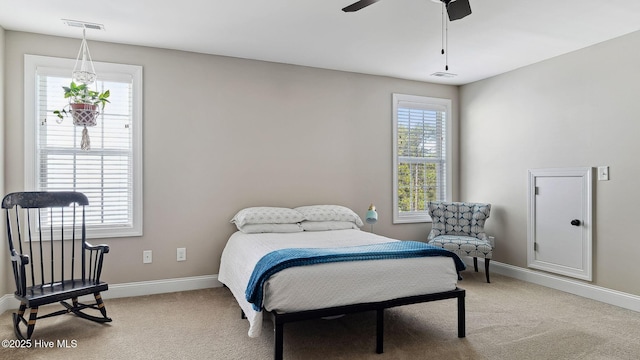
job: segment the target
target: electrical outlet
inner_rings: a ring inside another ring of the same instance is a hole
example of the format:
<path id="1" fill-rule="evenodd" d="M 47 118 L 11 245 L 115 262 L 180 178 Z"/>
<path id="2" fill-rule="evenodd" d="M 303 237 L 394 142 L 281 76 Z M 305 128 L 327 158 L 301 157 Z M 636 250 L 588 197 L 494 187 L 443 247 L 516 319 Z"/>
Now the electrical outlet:
<path id="1" fill-rule="evenodd" d="M 147 250 L 143 251 L 143 263 L 147 264 L 148 263 L 152 263 L 152 251 L 150 250 Z"/>
<path id="2" fill-rule="evenodd" d="M 177 261 L 186 261 L 186 248 L 177 248 Z"/>

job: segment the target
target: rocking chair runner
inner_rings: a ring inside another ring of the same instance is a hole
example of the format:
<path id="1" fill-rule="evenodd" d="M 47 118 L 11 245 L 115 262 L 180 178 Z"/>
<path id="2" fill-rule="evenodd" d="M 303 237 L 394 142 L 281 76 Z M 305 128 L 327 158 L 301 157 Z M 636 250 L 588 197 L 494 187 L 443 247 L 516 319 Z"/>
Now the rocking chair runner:
<path id="1" fill-rule="evenodd" d="M 108 290 L 108 284 L 100 281 L 104 253 L 109 253 L 109 247 L 105 245 L 94 246 L 86 242 L 85 210 L 88 200 L 84 194 L 76 192 L 19 192 L 6 195 L 2 202 L 2 208 L 6 210 L 9 248 L 16 286 L 15 297 L 21 302 L 18 312 L 13 314 L 13 323 L 16 336 L 22 340 L 31 338 L 37 319 L 66 314 L 71 312 L 80 317 L 101 323 L 113 321 L 107 314 L 100 292 Z M 38 317 L 38 307 L 60 301 L 65 309 Z M 95 303 L 85 304 L 79 302 L 77 297 L 94 294 Z M 102 316 L 96 316 L 85 313 L 84 309 L 93 309 L 99 311 Z M 24 314 L 29 308 L 29 317 L 27 322 Z M 25 325 L 27 329 L 25 337 L 21 330 Z M 18 244 L 18 251 L 14 247 L 14 239 Z M 81 258 L 76 262 L 76 256 Z M 71 299 L 71 304 L 65 301 Z"/>

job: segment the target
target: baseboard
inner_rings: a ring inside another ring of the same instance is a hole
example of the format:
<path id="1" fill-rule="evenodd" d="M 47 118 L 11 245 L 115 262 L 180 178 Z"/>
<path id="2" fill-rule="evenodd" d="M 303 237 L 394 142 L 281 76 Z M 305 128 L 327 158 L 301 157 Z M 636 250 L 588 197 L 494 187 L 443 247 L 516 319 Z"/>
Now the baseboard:
<path id="1" fill-rule="evenodd" d="M 624 308 L 640 312 L 640 296 L 630 294 L 597 286 L 580 281 L 498 262 L 491 260 L 490 272 L 555 289 Z M 203 289 L 223 286 L 217 279 L 217 275 L 202 276 L 116 284 L 109 284 L 109 290 L 103 293 L 103 298 L 107 299 L 112 298 L 130 297 L 165 293 Z M 20 305 L 11 293 L 0 297 L 0 314 L 16 308 Z M 484 260 L 479 259 L 479 264 Z M 473 267 L 472 262 L 468 266 Z"/>
<path id="2" fill-rule="evenodd" d="M 193 277 L 168 279 L 116 284 L 109 284 L 109 290 L 101 294 L 104 299 L 108 299 L 139 296 L 173 292 L 194 290 L 218 287 L 223 286 L 217 279 L 217 275 L 207 275 Z M 18 309 L 19 303 L 11 293 L 0 297 L 0 314 L 6 311 Z"/>
<path id="3" fill-rule="evenodd" d="M 11 309 L 14 310 L 19 306 L 19 302 L 15 299 L 13 294 L 7 294 L 1 297 L 0 298 L 0 314 L 4 313 L 6 311 Z"/>
<path id="4" fill-rule="evenodd" d="M 555 275 L 502 263 L 491 260 L 490 265 L 490 274 L 495 273 L 562 291 L 616 306 L 640 312 L 640 296 L 630 294 L 598 286 L 587 283 L 580 280 Z M 478 259 L 480 269 L 485 267 L 480 265 L 483 259 Z M 470 267 L 474 268 L 471 262 Z"/>
<path id="5" fill-rule="evenodd" d="M 107 299 L 112 298 L 130 297 L 184 291 L 203 289 L 223 286 L 217 279 L 217 274 L 211 275 L 183 278 L 179 278 L 158 280 L 118 284 L 109 284 L 109 290 L 103 293 L 103 298 Z"/>

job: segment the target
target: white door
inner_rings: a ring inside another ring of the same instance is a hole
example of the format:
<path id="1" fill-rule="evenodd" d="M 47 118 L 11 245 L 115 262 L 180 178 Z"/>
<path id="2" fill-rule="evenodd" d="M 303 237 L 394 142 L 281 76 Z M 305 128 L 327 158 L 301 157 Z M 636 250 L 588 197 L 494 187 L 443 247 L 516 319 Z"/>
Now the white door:
<path id="1" fill-rule="evenodd" d="M 564 169 L 538 169 L 529 171 L 528 267 L 534 268 L 587 280 L 592 280 L 591 198 L 591 184 L 592 172 L 591 168 L 566 168 Z"/>

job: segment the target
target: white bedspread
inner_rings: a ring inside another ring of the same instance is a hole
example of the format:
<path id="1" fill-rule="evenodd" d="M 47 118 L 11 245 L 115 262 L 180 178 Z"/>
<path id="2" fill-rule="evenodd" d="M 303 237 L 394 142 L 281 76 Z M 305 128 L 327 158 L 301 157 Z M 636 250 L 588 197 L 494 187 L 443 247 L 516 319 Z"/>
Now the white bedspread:
<path id="1" fill-rule="evenodd" d="M 425 257 L 421 258 L 343 262 L 289 268 L 274 275 L 265 283 L 264 294 L 264 309 L 283 313 L 331 307 L 366 302 L 374 302 L 409 296 L 455 290 L 457 282 L 457 275 L 453 259 L 448 257 Z M 396 240 L 357 230 L 335 230 L 312 232 L 249 234 L 237 232 L 231 236 L 223 252 L 218 279 L 230 289 L 250 323 L 248 336 L 255 337 L 260 336 L 263 312 L 256 312 L 245 298 L 245 290 L 256 263 L 267 253 L 284 248 L 314 248 L 354 246 L 387 242 Z"/>

